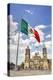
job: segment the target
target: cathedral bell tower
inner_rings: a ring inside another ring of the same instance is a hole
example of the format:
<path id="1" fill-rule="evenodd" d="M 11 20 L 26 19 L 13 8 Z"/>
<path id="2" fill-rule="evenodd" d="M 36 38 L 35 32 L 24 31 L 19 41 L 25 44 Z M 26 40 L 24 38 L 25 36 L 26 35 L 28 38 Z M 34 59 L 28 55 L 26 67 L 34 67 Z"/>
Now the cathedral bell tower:
<path id="1" fill-rule="evenodd" d="M 43 43 L 43 58 L 46 59 L 47 59 L 47 49 L 44 42 Z"/>
<path id="2" fill-rule="evenodd" d="M 43 57 L 46 58 L 47 58 L 47 50 L 45 46 L 43 49 Z"/>
<path id="3" fill-rule="evenodd" d="M 44 45 L 43 52 L 43 68 L 44 70 L 48 70 L 49 67 L 47 57 L 47 49 Z"/>
<path id="4" fill-rule="evenodd" d="M 25 58 L 24 69 L 29 69 L 30 67 L 30 51 L 29 46 L 27 46 L 25 54 Z"/>

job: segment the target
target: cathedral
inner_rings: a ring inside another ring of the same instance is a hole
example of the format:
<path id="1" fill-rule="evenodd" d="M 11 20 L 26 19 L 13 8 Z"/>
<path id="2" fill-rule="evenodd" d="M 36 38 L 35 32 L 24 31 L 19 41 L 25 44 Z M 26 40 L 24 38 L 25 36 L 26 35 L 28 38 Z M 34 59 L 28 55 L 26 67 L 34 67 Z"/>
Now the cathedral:
<path id="1" fill-rule="evenodd" d="M 40 57 L 39 53 L 35 53 L 34 57 L 33 55 L 31 59 L 30 57 L 30 50 L 28 45 L 26 49 L 25 52 L 26 50 L 25 55 L 24 68 L 25 69 L 30 69 L 43 70 L 47 70 L 51 69 L 51 60 L 47 58 L 47 48 L 45 46 L 42 50 L 43 57 L 41 59 L 41 55 Z"/>

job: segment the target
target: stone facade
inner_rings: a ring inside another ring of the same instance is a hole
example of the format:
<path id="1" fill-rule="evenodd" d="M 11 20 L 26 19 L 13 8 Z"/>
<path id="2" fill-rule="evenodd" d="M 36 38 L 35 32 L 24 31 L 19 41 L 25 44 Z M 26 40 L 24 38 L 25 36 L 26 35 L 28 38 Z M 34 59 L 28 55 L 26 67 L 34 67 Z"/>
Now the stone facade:
<path id="1" fill-rule="evenodd" d="M 43 48 L 43 58 L 40 58 L 42 57 L 38 54 L 40 53 L 35 53 L 35 54 L 31 59 L 30 56 L 30 50 L 28 46 L 26 49 L 25 57 L 24 68 L 25 69 L 37 69 L 35 70 L 39 69 L 43 70 L 41 69 L 46 70 L 51 69 L 51 65 L 49 64 L 51 64 L 51 60 L 47 59 L 47 49 L 45 48 Z M 48 62 L 48 60 L 49 60 L 49 61 Z"/>

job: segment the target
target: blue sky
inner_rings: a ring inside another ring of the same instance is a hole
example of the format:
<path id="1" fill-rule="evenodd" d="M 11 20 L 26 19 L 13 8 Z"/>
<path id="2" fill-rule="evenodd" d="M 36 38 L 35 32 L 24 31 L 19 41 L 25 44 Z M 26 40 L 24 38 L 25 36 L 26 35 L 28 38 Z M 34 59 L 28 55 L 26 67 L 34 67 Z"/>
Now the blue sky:
<path id="1" fill-rule="evenodd" d="M 51 42 L 51 6 L 41 6 L 41 5 L 23 5 L 23 4 L 10 4 L 10 12 L 9 15 L 12 15 L 13 16 L 13 20 L 12 21 L 13 21 L 13 25 L 15 25 L 14 22 L 17 22 L 19 24 L 20 19 L 22 19 L 22 18 L 25 19 L 28 22 L 28 24 L 30 24 L 31 27 L 37 29 L 41 33 L 40 36 L 41 36 L 41 39 L 44 38 L 44 40 L 46 45 L 49 43 L 50 47 L 48 48 L 48 51 L 50 56 L 51 55 L 51 43 L 50 42 Z M 32 46 L 32 48 L 31 48 L 31 53 L 33 53 L 35 50 L 36 49 L 36 52 L 37 50 L 42 48 L 42 45 L 40 45 L 38 43 L 36 43 L 36 41 L 34 42 L 30 42 L 29 45 L 31 47 Z M 29 39 L 26 37 L 27 36 L 21 33 L 22 36 L 21 37 L 23 39 L 22 41 L 26 42 L 25 41 L 28 41 L 27 39 Z M 23 38 L 25 37 L 26 40 L 24 41 L 24 39 Z M 41 40 L 41 44 L 42 44 L 43 41 Z M 18 25 L 14 27 L 17 27 L 18 28 Z M 13 42 L 15 38 L 14 39 L 13 38 L 10 38 L 13 39 Z M 30 38 L 31 40 L 30 41 L 34 38 Z M 36 46 L 36 44 L 40 46 Z M 14 51 L 11 51 L 11 53 Z M 41 29 L 39 30 L 39 28 Z M 15 36 L 15 35 L 12 35 Z M 11 37 L 13 37 L 11 36 Z M 14 44 L 14 43 L 12 42 Z M 47 43 L 47 42 L 49 42 Z M 35 45 L 34 44 L 35 43 Z M 23 52 L 21 51 L 21 52 Z M 12 29 L 13 29 L 13 28 Z M 38 28 L 38 29 L 37 28 Z M 14 57 L 13 58 L 14 58 Z"/>
<path id="2" fill-rule="evenodd" d="M 40 6 L 36 5 L 24 5 L 20 4 L 22 5 L 18 4 L 19 5 L 15 4 L 10 4 L 10 14 L 12 14 L 14 18 L 15 21 L 18 22 L 18 19 L 23 18 L 26 20 L 27 20 L 27 21 L 30 25 L 34 27 L 36 25 L 42 24 L 46 25 L 50 25 L 51 23 L 51 6 L 44 6 L 38 5 Z M 27 13 L 26 10 L 30 10 L 32 14 Z"/>
<path id="3" fill-rule="evenodd" d="M 15 4 L 10 4 L 10 14 L 13 15 L 13 20 L 17 22 L 21 21 L 19 20 L 23 18 L 33 27 L 36 26 L 43 24 L 43 25 L 47 25 L 49 27 L 45 30 L 44 28 L 44 31 L 47 35 L 49 33 L 49 29 L 51 31 L 51 6 L 44 6 L 38 5 L 40 6 L 36 5 L 26 5 L 20 4 L 22 5 L 18 4 L 19 5 Z M 27 12 L 27 10 L 29 11 L 31 12 Z M 49 26 L 50 24 L 50 28 Z M 50 33 L 51 33 L 52 32 L 50 32 Z"/>

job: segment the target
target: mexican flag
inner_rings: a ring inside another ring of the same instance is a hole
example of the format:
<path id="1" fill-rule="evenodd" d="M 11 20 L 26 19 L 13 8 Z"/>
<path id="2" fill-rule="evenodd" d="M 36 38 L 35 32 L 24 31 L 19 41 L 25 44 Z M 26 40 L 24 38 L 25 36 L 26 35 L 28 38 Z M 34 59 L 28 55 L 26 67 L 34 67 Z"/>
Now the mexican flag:
<path id="1" fill-rule="evenodd" d="M 29 26 L 27 22 L 23 19 L 21 21 L 21 32 L 27 35 L 27 37 L 29 33 L 34 34 L 34 36 L 39 43 L 40 43 L 40 37 L 38 31 L 32 28 L 29 28 Z"/>
<path id="2" fill-rule="evenodd" d="M 27 35 L 28 35 L 28 24 L 23 18 L 21 21 L 21 32 Z"/>

